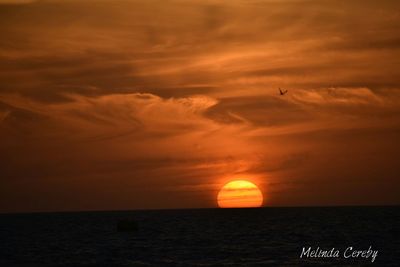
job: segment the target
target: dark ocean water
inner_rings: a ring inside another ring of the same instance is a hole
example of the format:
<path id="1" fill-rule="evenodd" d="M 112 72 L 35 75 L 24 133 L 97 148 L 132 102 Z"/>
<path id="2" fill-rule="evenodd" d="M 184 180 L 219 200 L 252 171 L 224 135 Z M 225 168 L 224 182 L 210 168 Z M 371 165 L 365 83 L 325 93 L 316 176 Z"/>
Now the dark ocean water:
<path id="1" fill-rule="evenodd" d="M 251 266 L 350 265 L 400 266 L 400 207 L 331 207 L 329 208 L 280 208 L 168 210 L 107 212 L 51 213 L 21 214 L 0 214 L 0 266 L 234 266 Z M 351 246 L 359 250 L 367 250 L 370 246 L 379 253 L 372 265 L 371 258 L 345 259 L 342 255 L 338 258 L 299 258 L 303 247 L 326 249 L 339 248 L 341 255 L 346 247 Z M 140 225 L 137 232 L 116 232 L 116 223 L 122 219 L 134 219 Z"/>

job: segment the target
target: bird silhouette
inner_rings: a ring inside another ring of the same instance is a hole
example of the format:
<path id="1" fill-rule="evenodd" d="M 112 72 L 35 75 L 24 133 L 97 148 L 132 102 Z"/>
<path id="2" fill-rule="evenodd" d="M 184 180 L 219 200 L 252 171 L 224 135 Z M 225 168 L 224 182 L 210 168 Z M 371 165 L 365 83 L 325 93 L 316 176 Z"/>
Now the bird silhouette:
<path id="1" fill-rule="evenodd" d="M 289 91 L 287 90 L 282 91 L 280 87 L 279 90 L 280 95 L 284 95 Z"/>

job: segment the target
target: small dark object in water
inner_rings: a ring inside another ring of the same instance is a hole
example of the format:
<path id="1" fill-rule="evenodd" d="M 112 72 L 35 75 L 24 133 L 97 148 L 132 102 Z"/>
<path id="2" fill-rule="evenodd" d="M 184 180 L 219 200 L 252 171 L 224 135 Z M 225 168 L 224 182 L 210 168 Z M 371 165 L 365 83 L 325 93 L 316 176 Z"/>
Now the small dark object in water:
<path id="1" fill-rule="evenodd" d="M 132 220 L 119 220 L 117 226 L 117 231 L 120 232 L 134 232 L 138 230 L 138 226 L 137 222 L 136 222 Z"/>

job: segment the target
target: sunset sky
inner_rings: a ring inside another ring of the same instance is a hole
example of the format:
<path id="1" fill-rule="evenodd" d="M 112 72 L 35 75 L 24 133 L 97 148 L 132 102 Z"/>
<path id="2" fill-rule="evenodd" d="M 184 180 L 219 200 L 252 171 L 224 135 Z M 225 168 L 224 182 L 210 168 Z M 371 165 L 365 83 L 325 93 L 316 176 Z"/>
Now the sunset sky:
<path id="1" fill-rule="evenodd" d="M 0 0 L 0 212 L 180 208 L 196 208 L 217 207 L 216 197 L 221 187 L 230 180 L 245 179 L 257 184 L 263 193 L 265 206 L 352 205 L 400 204 L 400 1 L 344 0 L 216 0 L 100 1 L 50 0 L 46 1 Z M 278 87 L 289 90 L 285 96 L 279 95 Z"/>

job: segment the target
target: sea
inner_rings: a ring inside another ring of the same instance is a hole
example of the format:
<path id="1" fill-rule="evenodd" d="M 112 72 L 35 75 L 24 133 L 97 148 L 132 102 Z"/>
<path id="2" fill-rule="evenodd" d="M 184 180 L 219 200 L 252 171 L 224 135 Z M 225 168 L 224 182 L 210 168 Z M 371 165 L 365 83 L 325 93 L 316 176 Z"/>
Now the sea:
<path id="1" fill-rule="evenodd" d="M 0 214 L 0 266 L 77 266 L 102 266 L 106 267 L 121 266 L 307 266 L 400 266 L 400 206 L 382 207 L 274 207 L 242 209 L 196 209 L 120 211 Z M 327 251 L 334 249 L 340 252 L 338 257 L 321 257 L 302 255 L 303 248 L 312 250 Z M 377 254 L 373 262 L 371 257 L 360 257 L 344 257 L 344 252 L 347 248 L 347 252 L 375 250 Z M 131 232 L 117 232 L 117 223 L 122 220 L 134 221 L 138 228 Z"/>

